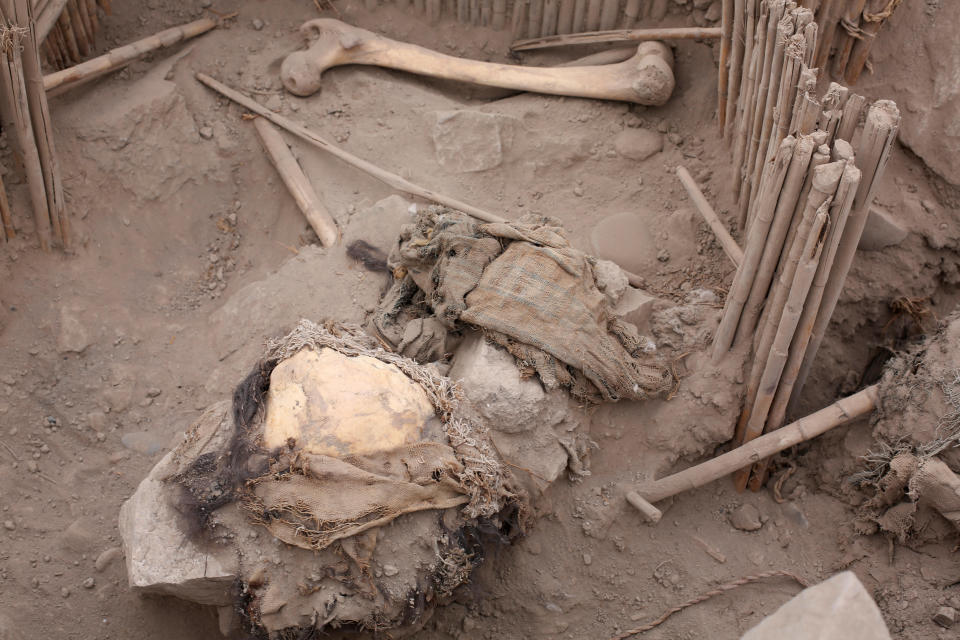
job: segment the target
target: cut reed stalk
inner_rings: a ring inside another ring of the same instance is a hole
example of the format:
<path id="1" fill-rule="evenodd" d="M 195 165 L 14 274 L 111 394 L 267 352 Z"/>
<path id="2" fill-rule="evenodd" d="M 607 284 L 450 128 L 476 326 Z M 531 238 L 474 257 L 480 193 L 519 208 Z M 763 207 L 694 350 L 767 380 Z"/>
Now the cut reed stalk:
<path id="1" fill-rule="evenodd" d="M 860 30 L 860 39 L 854 43 L 846 69 L 843 76 L 845 81 L 849 84 L 856 84 L 865 65 L 874 42 L 884 23 L 892 13 L 892 9 L 886 11 L 887 7 L 895 6 L 888 0 L 869 0 L 862 15 L 863 25 Z"/>
<path id="2" fill-rule="evenodd" d="M 588 0 L 587 5 L 585 21 L 585 30 L 591 32 L 598 31 L 600 27 L 600 17 L 602 8 L 603 0 Z"/>
<path id="3" fill-rule="evenodd" d="M 689 197 L 706 222 L 713 232 L 719 244 L 735 266 L 739 266 L 743 260 L 743 251 L 730 234 L 706 199 L 694 180 L 685 167 L 679 165 L 676 170 L 677 175 L 686 190 Z"/>
<path id="4" fill-rule="evenodd" d="M 721 135 L 726 127 L 729 73 L 729 58 L 733 35 L 733 0 L 722 0 L 721 21 L 722 34 L 720 43 L 719 64 L 719 73 L 717 91 L 717 105 L 718 123 Z"/>
<path id="5" fill-rule="evenodd" d="M 617 25 L 617 20 L 620 10 L 620 4 L 619 0 L 604 0 L 602 5 L 599 24 L 599 30 L 606 31 L 615 29 Z"/>
<path id="6" fill-rule="evenodd" d="M 632 29 L 564 34 L 520 40 L 513 43 L 510 48 L 515 51 L 532 50 L 553 47 L 565 47 L 579 45 L 624 42 L 638 42 L 656 40 L 687 39 L 707 39 L 720 37 L 720 28 L 653 28 L 651 29 Z"/>
<path id="7" fill-rule="evenodd" d="M 557 30 L 557 34 L 562 35 L 571 33 L 573 29 L 573 23 L 575 4 L 575 0 L 561 0 L 558 10 Z"/>
<path id="8" fill-rule="evenodd" d="M 836 48 L 831 67 L 833 77 L 842 78 L 852 51 L 853 45 L 857 38 L 853 33 L 859 33 L 860 17 L 867 0 L 847 0 L 837 37 Z"/>
<path id="9" fill-rule="evenodd" d="M 513 40 L 517 40 L 526 37 L 528 29 L 528 12 L 529 0 L 514 0 L 512 20 L 512 34 Z"/>
<path id="10" fill-rule="evenodd" d="M 764 47 L 761 38 L 766 36 L 767 6 L 765 2 L 760 3 L 760 12 L 758 20 L 753 20 L 753 11 L 758 0 L 748 0 L 747 15 L 747 51 L 745 51 L 745 63 L 747 67 L 746 78 L 741 89 L 738 110 L 738 119 L 733 163 L 735 196 L 739 204 L 738 228 L 743 232 L 746 218 L 747 199 L 741 194 L 745 175 L 744 169 L 750 132 L 749 123 L 751 123 L 756 106 L 755 101 L 758 73 L 761 64 L 760 57 Z"/>
<path id="11" fill-rule="evenodd" d="M 0 222 L 3 228 L 3 236 L 6 241 L 12 240 L 16 235 L 12 220 L 12 216 L 6 190 L 1 175 L 0 178 Z"/>
<path id="12" fill-rule="evenodd" d="M 850 94 L 843 108 L 843 112 L 835 136 L 852 143 L 855 132 L 866 104 L 866 99 L 862 96 L 858 94 Z"/>
<path id="13" fill-rule="evenodd" d="M 540 36 L 548 36 L 557 34 L 558 6 L 559 0 L 545 0 L 544 5 L 543 17 L 540 32 Z"/>
<path id="14" fill-rule="evenodd" d="M 745 0 L 734 0 L 733 23 L 731 42 L 732 47 L 728 80 L 725 114 L 725 122 L 723 130 L 724 138 L 729 141 L 733 134 L 735 122 L 738 115 L 738 104 L 745 60 L 744 54 L 745 50 L 744 32 L 745 28 Z"/>
<path id="15" fill-rule="evenodd" d="M 587 0 L 575 0 L 574 5 L 574 11 L 571 28 L 571 33 L 579 33 L 584 31 L 585 20 L 586 12 Z"/>
<path id="16" fill-rule="evenodd" d="M 658 22 L 663 20 L 666 16 L 668 8 L 668 0 L 650 0 L 649 11 L 650 18 Z"/>
<path id="17" fill-rule="evenodd" d="M 500 30 L 504 28 L 506 24 L 506 14 L 507 4 L 506 0 L 493 0 L 493 10 L 492 14 L 491 27 L 496 30 Z"/>
<path id="18" fill-rule="evenodd" d="M 640 16 L 641 0 L 627 0 L 624 8 L 622 20 L 620 24 L 620 29 L 631 29 L 639 18 Z"/>

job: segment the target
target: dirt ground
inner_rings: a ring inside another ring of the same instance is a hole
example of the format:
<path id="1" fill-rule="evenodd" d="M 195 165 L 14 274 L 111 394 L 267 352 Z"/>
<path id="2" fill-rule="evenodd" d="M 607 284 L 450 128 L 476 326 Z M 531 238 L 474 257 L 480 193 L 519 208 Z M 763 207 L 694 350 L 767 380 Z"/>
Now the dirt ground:
<path id="1" fill-rule="evenodd" d="M 19 238 L 0 248 L 0 565 L 0 621 L 27 637 L 200 639 L 218 636 L 214 612 L 175 599 L 137 596 L 127 589 L 116 514 L 142 478 L 205 407 L 226 395 L 250 365 L 263 337 L 246 329 L 246 320 L 285 310 L 250 308 L 234 299 L 231 315 L 217 310 L 303 251 L 345 252 L 307 248 L 315 239 L 238 109 L 213 95 L 192 78 L 195 71 L 207 72 L 335 140 L 345 148 L 411 180 L 510 218 L 531 211 L 560 218 L 578 247 L 590 251 L 590 231 L 601 218 L 624 211 L 644 211 L 670 255 L 644 274 L 649 290 L 671 300 L 696 287 L 724 293 L 734 270 L 699 219 L 673 215 L 691 207 L 672 171 L 681 162 L 690 169 L 725 220 L 733 216 L 730 152 L 719 139 L 714 122 L 716 51 L 707 43 L 681 42 L 676 49 L 677 89 L 667 106 L 655 108 L 477 89 L 362 66 L 327 71 L 322 92 L 307 99 L 284 94 L 278 76 L 280 60 L 301 43 L 295 28 L 320 14 L 312 1 L 239 0 L 215 3 L 217 12 L 239 12 L 225 27 L 54 100 L 51 105 L 76 243 L 74 254 L 41 253 L 31 232 L 27 188 L 4 139 L 0 145 Z M 630 405 L 597 410 L 590 426 L 592 475 L 575 484 L 559 480 L 544 495 L 549 512 L 517 546 L 495 549 L 454 603 L 437 611 L 416 638 L 606 638 L 635 627 L 719 584 L 772 569 L 790 570 L 812 583 L 850 567 L 877 600 L 894 637 L 922 640 L 955 636 L 930 621 L 938 605 L 960 606 L 955 537 L 919 545 L 895 545 L 881 535 L 857 538 L 850 523 L 862 497 L 844 482 L 873 441 L 866 420 L 788 453 L 799 469 L 782 484 L 782 502 L 771 491 L 737 494 L 725 480 L 667 502 L 662 523 L 650 528 L 624 503 L 618 486 L 668 469 L 640 468 L 649 445 Z M 922 320 L 926 332 L 956 307 L 960 277 L 959 192 L 898 146 L 876 200 L 911 232 L 899 245 L 859 254 L 805 395 L 804 413 L 878 378 L 881 356 L 917 330 L 911 317 L 890 310 L 893 298 L 917 297 L 932 313 Z M 650 638 L 737 637 L 799 591 L 789 579 L 751 585 L 688 609 L 646 635 Z M 448 23 L 432 27 L 389 6 L 368 14 L 356 0 L 335 2 L 345 21 L 456 55 L 503 61 L 509 34 Z M 499 165 L 481 172 L 456 173 L 438 164 L 431 136 L 436 111 L 468 107 L 499 115 L 508 128 Z M 295 283 L 306 304 L 338 320 L 364 320 L 386 282 L 343 257 L 340 269 Z M 301 162 L 340 226 L 392 193 L 385 185 L 298 143 Z M 200 16 L 209 2 L 116 2 L 99 38 L 101 51 Z M 612 138 L 628 127 L 663 132 L 664 150 L 640 162 L 619 156 Z M 756 506 L 762 527 L 750 532 L 733 528 L 727 516 L 744 503 Z M 892 20 L 886 48 L 909 36 L 911 26 Z M 884 98 L 882 67 L 870 81 L 870 98 Z M 531 63 L 560 62 L 557 54 L 527 57 Z"/>

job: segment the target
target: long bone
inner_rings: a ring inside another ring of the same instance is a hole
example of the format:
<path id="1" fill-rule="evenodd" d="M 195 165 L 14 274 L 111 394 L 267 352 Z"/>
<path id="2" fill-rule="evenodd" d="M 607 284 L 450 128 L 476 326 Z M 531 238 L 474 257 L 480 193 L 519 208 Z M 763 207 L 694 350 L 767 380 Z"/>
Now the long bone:
<path id="1" fill-rule="evenodd" d="M 313 41 L 307 49 L 291 53 L 282 63 L 281 78 L 287 90 L 296 95 L 308 96 L 320 89 L 322 72 L 331 67 L 350 64 L 376 65 L 422 75 L 489 86 L 540 93 L 631 102 L 646 105 L 662 105 L 670 98 L 675 84 L 672 68 L 673 58 L 671 50 L 662 42 L 643 42 L 632 57 L 620 63 L 579 67 L 535 67 L 499 64 L 458 58 L 432 51 L 416 45 L 395 41 L 333 19 L 316 19 L 301 25 L 301 32 Z"/>

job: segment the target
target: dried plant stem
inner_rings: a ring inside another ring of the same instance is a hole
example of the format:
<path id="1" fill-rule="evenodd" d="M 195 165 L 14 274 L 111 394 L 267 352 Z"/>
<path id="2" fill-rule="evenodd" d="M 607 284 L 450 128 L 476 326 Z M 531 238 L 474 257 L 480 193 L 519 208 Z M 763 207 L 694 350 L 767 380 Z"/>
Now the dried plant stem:
<path id="1" fill-rule="evenodd" d="M 11 211 L 5 187 L 2 180 L 2 176 L 0 176 L 0 221 L 4 231 L 3 236 L 6 241 L 12 240 L 16 235 L 12 220 Z"/>
<path id="2" fill-rule="evenodd" d="M 553 35 L 516 41 L 510 46 L 513 51 L 521 51 L 555 47 L 562 47 L 591 44 L 626 42 L 639 42 L 653 40 L 692 39 L 705 39 L 720 38 L 721 30 L 717 28 L 684 27 L 680 28 L 625 29 Z"/>
<path id="3" fill-rule="evenodd" d="M 677 175 L 686 190 L 688 195 L 711 229 L 724 251 L 735 265 L 739 266 L 743 259 L 743 252 L 721 221 L 702 193 L 694 180 L 685 167 L 679 165 L 676 170 Z"/>
<path id="4" fill-rule="evenodd" d="M 843 113 L 839 122 L 835 136 L 852 143 L 855 130 L 858 125 L 866 103 L 866 99 L 862 96 L 858 94 L 850 94 L 843 108 Z"/>
<path id="5" fill-rule="evenodd" d="M 870 51 L 878 33 L 889 16 L 879 17 L 872 17 L 882 13 L 891 0 L 869 0 L 863 15 L 865 22 L 860 31 L 861 38 L 854 43 L 847 66 L 844 73 L 844 80 L 849 84 L 856 84 L 869 56 Z"/>
<path id="6" fill-rule="evenodd" d="M 724 138 L 730 141 L 734 128 L 734 124 L 738 111 L 738 103 L 745 60 L 744 54 L 745 46 L 744 36 L 745 24 L 745 0 L 734 0 L 733 19 L 731 42 L 732 47 L 726 97 L 725 117 L 723 129 Z"/>
<path id="7" fill-rule="evenodd" d="M 842 78 L 848 62 L 856 37 L 849 33 L 843 23 L 849 26 L 849 28 L 859 30 L 860 18 L 867 0 L 846 0 L 845 6 L 840 28 L 837 33 L 836 50 L 834 54 L 832 68 L 834 77 Z"/>
<path id="8" fill-rule="evenodd" d="M 722 0 L 721 25 L 722 32 L 719 57 L 719 71 L 717 99 L 718 124 L 722 134 L 726 125 L 728 96 L 729 69 L 728 65 L 733 36 L 733 0 Z"/>
<path id="9" fill-rule="evenodd" d="M 756 0 L 749 0 L 748 9 L 748 40 L 747 45 L 750 52 L 746 78 L 741 89 L 733 164 L 735 173 L 734 187 L 739 206 L 738 227 L 743 232 L 745 224 L 748 200 L 742 192 L 745 178 L 744 171 L 753 117 L 756 107 L 756 96 L 758 76 L 764 46 L 763 41 L 766 33 L 767 9 L 766 2 L 762 3 L 759 18 L 755 25 L 750 10 L 755 7 Z M 751 29 L 756 26 L 756 32 L 751 38 Z"/>
<path id="10" fill-rule="evenodd" d="M 641 0 L 627 0 L 624 8 L 622 20 L 620 24 L 620 29 L 631 29 L 639 18 L 641 7 Z M 558 33 L 562 33 L 558 29 Z"/>

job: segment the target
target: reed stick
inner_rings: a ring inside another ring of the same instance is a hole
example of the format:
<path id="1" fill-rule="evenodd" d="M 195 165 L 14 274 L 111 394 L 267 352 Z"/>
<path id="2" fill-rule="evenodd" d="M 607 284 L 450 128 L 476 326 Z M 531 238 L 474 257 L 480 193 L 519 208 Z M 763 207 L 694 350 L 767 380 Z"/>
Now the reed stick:
<path id="1" fill-rule="evenodd" d="M 67 13 L 73 30 L 79 52 L 81 56 L 85 57 L 89 55 L 91 51 L 91 42 L 82 19 L 79 12 L 77 0 L 69 0 L 67 4 L 65 13 Z"/>
<path id="2" fill-rule="evenodd" d="M 543 19 L 544 0 L 530 0 L 528 12 L 528 33 L 530 38 L 536 38 L 542 36 L 541 31 Z"/>
<path id="3" fill-rule="evenodd" d="M 464 24 L 468 24 L 470 21 L 470 0 L 456 0 L 456 16 L 459 23 Z"/>
<path id="4" fill-rule="evenodd" d="M 340 235 L 334 220 L 316 193 L 307 177 L 276 127 L 264 118 L 255 118 L 254 125 L 268 156 L 302 212 L 324 247 L 334 246 L 338 241 Z"/>
<path id="5" fill-rule="evenodd" d="M 82 0 L 85 2 L 87 13 L 93 32 L 96 33 L 99 29 L 99 18 L 97 14 L 97 9 L 96 0 Z"/>
<path id="6" fill-rule="evenodd" d="M 717 109 L 719 130 L 722 134 L 726 126 L 728 93 L 729 71 L 728 64 L 733 35 L 733 0 L 722 0 L 721 22 L 722 34 L 720 44 L 719 63 L 719 74 L 717 88 Z"/>
<path id="7" fill-rule="evenodd" d="M 481 0 L 480 5 L 480 12 L 479 21 L 480 25 L 486 27 L 492 25 L 493 0 Z"/>
<path id="8" fill-rule="evenodd" d="M 76 38 L 72 26 L 70 17 L 68 11 L 64 10 L 60 15 L 58 19 L 58 23 L 66 45 L 66 52 L 72 62 L 76 63 L 81 60 L 81 56 Z"/>
<path id="9" fill-rule="evenodd" d="M 755 100 L 760 54 L 764 47 L 760 40 L 766 34 L 767 6 L 765 2 L 760 3 L 760 12 L 758 20 L 754 21 L 752 11 L 756 8 L 758 0 L 748 0 L 747 11 L 747 48 L 749 56 L 745 50 L 745 62 L 748 57 L 747 71 L 741 92 L 738 108 L 738 118 L 733 162 L 734 174 L 734 193 L 739 205 L 738 226 L 740 230 L 744 230 L 747 206 L 747 198 L 742 195 L 747 147 L 750 131 L 749 127 L 756 107 Z"/>
<path id="10" fill-rule="evenodd" d="M 836 49 L 831 66 L 833 77 L 842 78 L 848 62 L 856 37 L 849 32 L 847 28 L 859 31 L 860 17 L 867 0 L 847 0 L 840 26 L 840 29 L 837 33 Z"/>
<path id="11" fill-rule="evenodd" d="M 619 0 L 603 0 L 600 17 L 599 26 L 599 30 L 606 31 L 615 29 L 617 25 L 617 20 L 620 10 L 620 4 Z"/>
<path id="12" fill-rule="evenodd" d="M 427 19 L 430 24 L 435 24 L 439 22 L 442 16 L 443 11 L 442 8 L 442 0 L 426 0 L 425 10 Z M 515 7 L 521 4 L 525 0 L 517 0 Z"/>
<path id="13" fill-rule="evenodd" d="M 779 143 L 789 132 L 791 121 L 791 117 L 796 98 L 797 84 L 806 47 L 806 42 L 802 34 L 794 34 L 784 48 L 784 63 L 773 123 L 775 130 L 770 137 L 767 149 L 768 157 Z"/>
<path id="14" fill-rule="evenodd" d="M 343 150 L 296 122 L 264 107 L 251 98 L 225 85 L 205 74 L 198 72 L 194 75 L 198 81 L 220 94 L 239 104 L 252 112 L 265 118 L 278 126 L 388 185 L 402 192 L 461 211 L 486 222 L 504 222 L 504 218 L 415 184 L 395 174 L 382 169 Z"/>
<path id="15" fill-rule="evenodd" d="M 742 263 L 744 254 L 742 250 L 730 234 L 706 199 L 694 180 L 685 167 L 679 165 L 676 170 L 677 175 L 687 192 L 688 196 L 713 232 L 719 244 L 726 254 L 737 267 Z"/>
<path id="16" fill-rule="evenodd" d="M 760 459 L 766 458 L 824 433 L 838 426 L 846 424 L 870 414 L 879 405 L 879 386 L 875 384 L 830 405 L 785 427 L 776 433 L 766 434 L 743 446 L 663 478 L 649 482 L 638 489 L 637 493 L 651 503 L 706 485 Z"/>
<path id="17" fill-rule="evenodd" d="M 797 375 L 793 400 L 795 406 L 837 304 L 856 253 L 876 187 L 882 177 L 898 132 L 900 123 L 900 113 L 895 103 L 888 100 L 879 100 L 870 107 L 859 142 L 856 147 L 857 163 L 863 173 L 853 204 L 853 208 L 840 242 L 829 279 L 825 286 L 821 307 L 812 330 L 812 336 Z M 783 414 L 788 410 L 785 406 Z"/>
<path id="18" fill-rule="evenodd" d="M 624 8 L 622 20 L 620 24 L 620 29 L 631 29 L 639 18 L 640 16 L 641 4 L 641 0 L 627 0 Z"/>
<path id="19" fill-rule="evenodd" d="M 808 68 L 813 66 L 813 61 L 819 37 L 817 24 L 812 22 L 804 27 L 803 33 L 806 43 L 806 49 L 804 57 L 804 63 Z"/>
<path id="20" fill-rule="evenodd" d="M 506 0 L 493 0 L 493 10 L 491 23 L 491 27 L 495 30 L 502 30 L 506 24 L 506 14 L 507 4 Z"/>
<path id="21" fill-rule="evenodd" d="M 649 17 L 655 21 L 662 21 L 666 16 L 668 8 L 668 0 L 650 0 L 650 4 Z"/>
<path id="22" fill-rule="evenodd" d="M 824 233 L 827 228 L 828 216 L 825 210 L 820 210 L 817 214 L 805 239 L 804 246 L 776 334 L 769 351 L 769 356 L 764 367 L 755 403 L 752 408 L 743 435 L 743 443 L 749 442 L 762 435 L 766 420 L 788 358 L 790 346 L 800 321 L 805 301 L 819 264 L 824 245 Z M 739 491 L 744 489 L 749 478 L 750 467 L 739 470 L 734 476 L 734 484 Z"/>
<path id="23" fill-rule="evenodd" d="M 750 291 L 743 309 L 733 344 L 752 342 L 754 330 L 783 251 L 785 242 L 816 144 L 810 135 L 799 138 L 794 147 L 793 155 L 776 202 L 773 218 L 767 233 L 766 241 L 756 274 L 750 285 Z"/>
<path id="24" fill-rule="evenodd" d="M 788 136 L 781 144 L 774 161 L 769 183 L 760 195 L 758 213 L 754 224 L 748 231 L 743 261 L 738 268 L 727 297 L 721 321 L 715 335 L 713 346 L 713 359 L 716 363 L 726 354 L 732 344 L 738 322 L 759 264 L 769 228 L 772 221 L 776 203 L 796 142 L 795 138 Z"/>
<path id="25" fill-rule="evenodd" d="M 598 31 L 600 27 L 600 17 L 602 8 L 603 0 L 587 0 L 587 5 L 585 19 L 585 30 L 591 32 Z"/>
<path id="26" fill-rule="evenodd" d="M 88 8 L 86 0 L 76 0 L 77 10 L 88 39 L 88 44 L 91 53 L 96 50 L 96 32 L 92 21 L 88 13 Z"/>
<path id="27" fill-rule="evenodd" d="M 42 9 L 36 19 L 37 40 L 41 42 L 45 41 L 49 34 L 56 24 L 68 0 L 50 0 Z"/>
<path id="28" fill-rule="evenodd" d="M 564 34 L 518 40 L 511 45 L 511 49 L 515 51 L 533 50 L 554 47 L 565 47 L 590 44 L 680 39 L 707 39 L 720 37 L 722 31 L 718 28 L 650 28 Z"/>
<path id="29" fill-rule="evenodd" d="M 12 240 L 16 235 L 15 229 L 13 225 L 11 212 L 6 190 L 1 175 L 0 177 L 0 222 L 3 228 L 3 236 L 6 241 Z"/>
<path id="30" fill-rule="evenodd" d="M 745 0 L 734 0 L 733 23 L 731 38 L 732 49 L 727 90 L 727 100 L 725 110 L 725 122 L 723 130 L 724 138 L 729 141 L 733 134 L 736 119 L 738 115 L 738 103 L 745 60 L 744 56 L 745 48 L 744 34 L 745 28 Z"/>
<path id="31" fill-rule="evenodd" d="M 835 136 L 852 143 L 855 132 L 866 104 L 866 99 L 862 96 L 858 94 L 850 94 L 843 108 L 843 113 L 839 122 Z"/>
<path id="32" fill-rule="evenodd" d="M 841 11 L 842 12 L 844 3 L 848 0 L 823 0 L 817 14 L 817 20 L 819 29 L 818 44 L 814 67 L 819 68 L 825 68 L 835 40 Z"/>
<path id="33" fill-rule="evenodd" d="M 543 16 L 540 32 L 541 36 L 555 35 L 557 32 L 558 8 L 559 0 L 545 0 Z"/>
<path id="34" fill-rule="evenodd" d="M 8 26 L 3 27 L 5 31 L 1 36 L 8 45 L 1 48 L 3 77 L 7 103 L 7 111 L 12 119 L 23 161 L 34 217 L 37 235 L 41 249 L 45 252 L 49 252 L 51 244 L 51 224 L 41 161 L 31 120 L 21 52 L 21 42 L 23 30 L 10 20 L 11 16 L 6 16 Z"/>
<path id="35" fill-rule="evenodd" d="M 561 35 L 570 34 L 573 30 L 573 23 L 575 4 L 575 0 L 561 0 L 558 9 L 557 34 Z"/>
<path id="36" fill-rule="evenodd" d="M 854 43 L 843 77 L 848 84 L 856 84 L 865 65 L 874 42 L 884 23 L 893 12 L 895 5 L 888 0 L 869 0 L 862 15 L 863 25 L 860 30 L 860 39 Z"/>
<path id="37" fill-rule="evenodd" d="M 44 79 L 44 87 L 47 92 L 71 89 L 91 79 L 120 68 L 142 56 L 159 48 L 166 47 L 202 34 L 216 27 L 218 22 L 207 17 L 199 20 L 165 30 L 130 44 L 114 49 L 103 55 L 66 69 L 46 75 Z"/>
<path id="38" fill-rule="evenodd" d="M 586 12 L 587 0 L 575 0 L 574 5 L 574 11 L 571 28 L 571 33 L 579 33 L 584 31 L 585 20 Z"/>
<path id="39" fill-rule="evenodd" d="M 528 12 L 529 0 L 514 0 L 512 20 L 512 36 L 514 41 L 526 37 L 528 29 Z"/>

